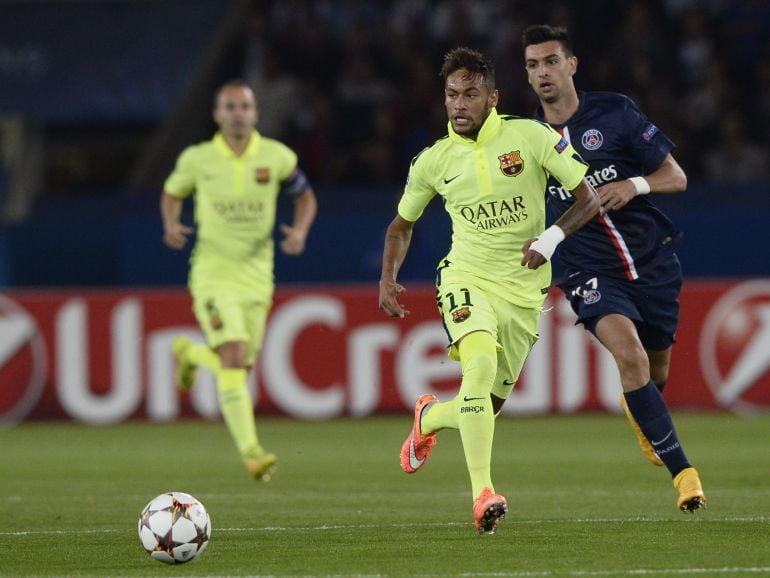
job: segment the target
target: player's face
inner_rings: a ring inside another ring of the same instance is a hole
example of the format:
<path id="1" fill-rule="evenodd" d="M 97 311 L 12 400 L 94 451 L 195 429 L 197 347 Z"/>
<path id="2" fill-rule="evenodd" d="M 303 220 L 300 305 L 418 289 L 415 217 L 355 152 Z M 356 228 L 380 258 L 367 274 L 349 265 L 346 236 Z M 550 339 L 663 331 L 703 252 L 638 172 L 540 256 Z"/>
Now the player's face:
<path id="1" fill-rule="evenodd" d="M 238 139 L 247 137 L 256 124 L 258 118 L 255 98 L 254 94 L 249 88 L 240 86 L 227 86 L 220 91 L 214 111 L 214 119 L 224 136 Z"/>
<path id="2" fill-rule="evenodd" d="M 460 69 L 447 76 L 445 84 L 445 102 L 448 118 L 454 131 L 458 134 L 475 139 L 483 123 L 489 114 L 491 109 L 497 105 L 498 99 L 498 90 L 492 90 L 485 84 L 481 75 L 469 73 L 467 69 Z"/>
<path id="3" fill-rule="evenodd" d="M 525 50 L 525 65 L 529 83 L 540 100 L 549 103 L 556 102 L 572 90 L 572 78 L 577 68 L 577 57 L 566 55 L 560 42 L 556 40 L 527 46 Z"/>

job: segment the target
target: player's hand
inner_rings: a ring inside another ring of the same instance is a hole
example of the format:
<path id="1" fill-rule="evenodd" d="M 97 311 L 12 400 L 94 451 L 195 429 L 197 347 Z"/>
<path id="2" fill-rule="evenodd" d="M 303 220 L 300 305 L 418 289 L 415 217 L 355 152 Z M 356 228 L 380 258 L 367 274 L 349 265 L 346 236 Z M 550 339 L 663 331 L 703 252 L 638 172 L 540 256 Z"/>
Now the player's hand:
<path id="1" fill-rule="evenodd" d="M 289 226 L 285 224 L 281 224 L 279 228 L 284 237 L 284 238 L 280 243 L 280 248 L 285 254 L 292 255 L 299 255 L 303 253 L 305 248 L 307 232 Z"/>
<path id="2" fill-rule="evenodd" d="M 636 190 L 632 182 L 626 179 L 602 185 L 596 189 L 600 199 L 601 205 L 604 210 L 603 212 L 621 209 L 632 199 L 637 195 Z"/>
<path id="3" fill-rule="evenodd" d="M 403 318 L 409 315 L 410 311 L 405 309 L 397 300 L 397 297 L 406 291 L 403 286 L 394 281 L 380 281 L 379 288 L 379 308 L 387 313 L 389 316 Z"/>
<path id="4" fill-rule="evenodd" d="M 163 240 L 166 245 L 171 248 L 177 250 L 183 249 L 186 245 L 188 236 L 192 235 L 195 231 L 193 227 L 186 226 L 181 223 L 177 222 L 175 223 L 164 224 L 164 235 Z"/>
<path id="5" fill-rule="evenodd" d="M 523 257 L 520 263 L 522 266 L 526 266 L 530 269 L 536 269 L 548 261 L 541 253 L 529 248 L 536 239 L 536 237 L 527 241 L 522 248 Z"/>

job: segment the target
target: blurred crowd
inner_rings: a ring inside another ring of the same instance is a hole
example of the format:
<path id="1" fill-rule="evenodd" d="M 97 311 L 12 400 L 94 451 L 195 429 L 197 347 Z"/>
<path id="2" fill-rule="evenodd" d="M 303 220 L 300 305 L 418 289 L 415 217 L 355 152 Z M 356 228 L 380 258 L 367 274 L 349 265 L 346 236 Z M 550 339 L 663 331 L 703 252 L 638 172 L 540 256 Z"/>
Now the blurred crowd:
<path id="1" fill-rule="evenodd" d="M 306 2 L 302 0 L 256 0 L 242 40 L 243 76 L 255 86 L 262 111 L 260 131 L 289 143 L 299 154 L 303 167 L 317 184 L 388 184 L 403 181 L 411 157 L 447 130 L 439 70 L 444 53 L 461 44 L 483 50 L 495 60 L 501 112 L 529 117 L 535 106 L 534 96 L 526 83 L 520 39 L 521 30 L 530 24 L 547 23 L 567 26 L 572 34 L 574 52 L 579 60 L 576 84 L 579 90 L 603 90 L 627 93 L 677 145 L 675 155 L 692 179 L 755 183 L 770 178 L 770 34 L 770 2 L 757 0 L 595 0 L 589 2 L 526 0 L 347 0 Z"/>

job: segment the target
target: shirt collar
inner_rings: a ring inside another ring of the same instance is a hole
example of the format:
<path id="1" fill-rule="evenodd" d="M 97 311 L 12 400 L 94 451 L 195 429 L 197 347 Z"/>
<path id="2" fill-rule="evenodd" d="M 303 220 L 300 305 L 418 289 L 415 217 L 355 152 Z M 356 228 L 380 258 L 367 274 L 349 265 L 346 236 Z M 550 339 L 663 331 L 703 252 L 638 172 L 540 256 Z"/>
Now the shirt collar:
<path id="1" fill-rule="evenodd" d="M 248 146 L 242 156 L 237 156 L 225 141 L 221 131 L 216 132 L 213 138 L 214 146 L 228 158 L 243 158 L 254 155 L 258 151 L 261 140 L 261 136 L 259 132 L 255 130 L 252 130 Z"/>
<path id="2" fill-rule="evenodd" d="M 482 145 L 491 140 L 497 133 L 502 123 L 501 119 L 497 113 L 496 108 L 493 107 L 481 127 L 475 141 L 467 137 L 458 134 L 454 131 L 450 122 L 448 122 L 448 132 L 450 139 L 456 142 L 466 144 L 475 144 Z"/>
<path id="3" fill-rule="evenodd" d="M 551 124 L 556 128 L 561 128 L 569 123 L 583 111 L 585 100 L 585 93 L 582 91 L 577 91 L 579 102 L 578 107 L 571 117 L 564 123 L 555 123 Z M 536 109 L 533 118 L 546 123 L 544 112 L 542 105 L 539 105 Z"/>

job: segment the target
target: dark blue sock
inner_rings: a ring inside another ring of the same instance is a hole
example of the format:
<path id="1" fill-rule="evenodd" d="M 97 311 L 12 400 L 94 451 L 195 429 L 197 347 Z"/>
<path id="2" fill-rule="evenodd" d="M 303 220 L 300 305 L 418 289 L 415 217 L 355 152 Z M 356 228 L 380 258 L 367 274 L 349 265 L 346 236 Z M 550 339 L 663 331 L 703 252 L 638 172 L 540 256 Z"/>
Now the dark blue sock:
<path id="1" fill-rule="evenodd" d="M 673 477 L 682 470 L 690 466 L 681 446 L 671 418 L 660 392 L 651 380 L 643 387 L 634 391 L 624 393 L 628 408 L 642 431 L 670 472 Z"/>

